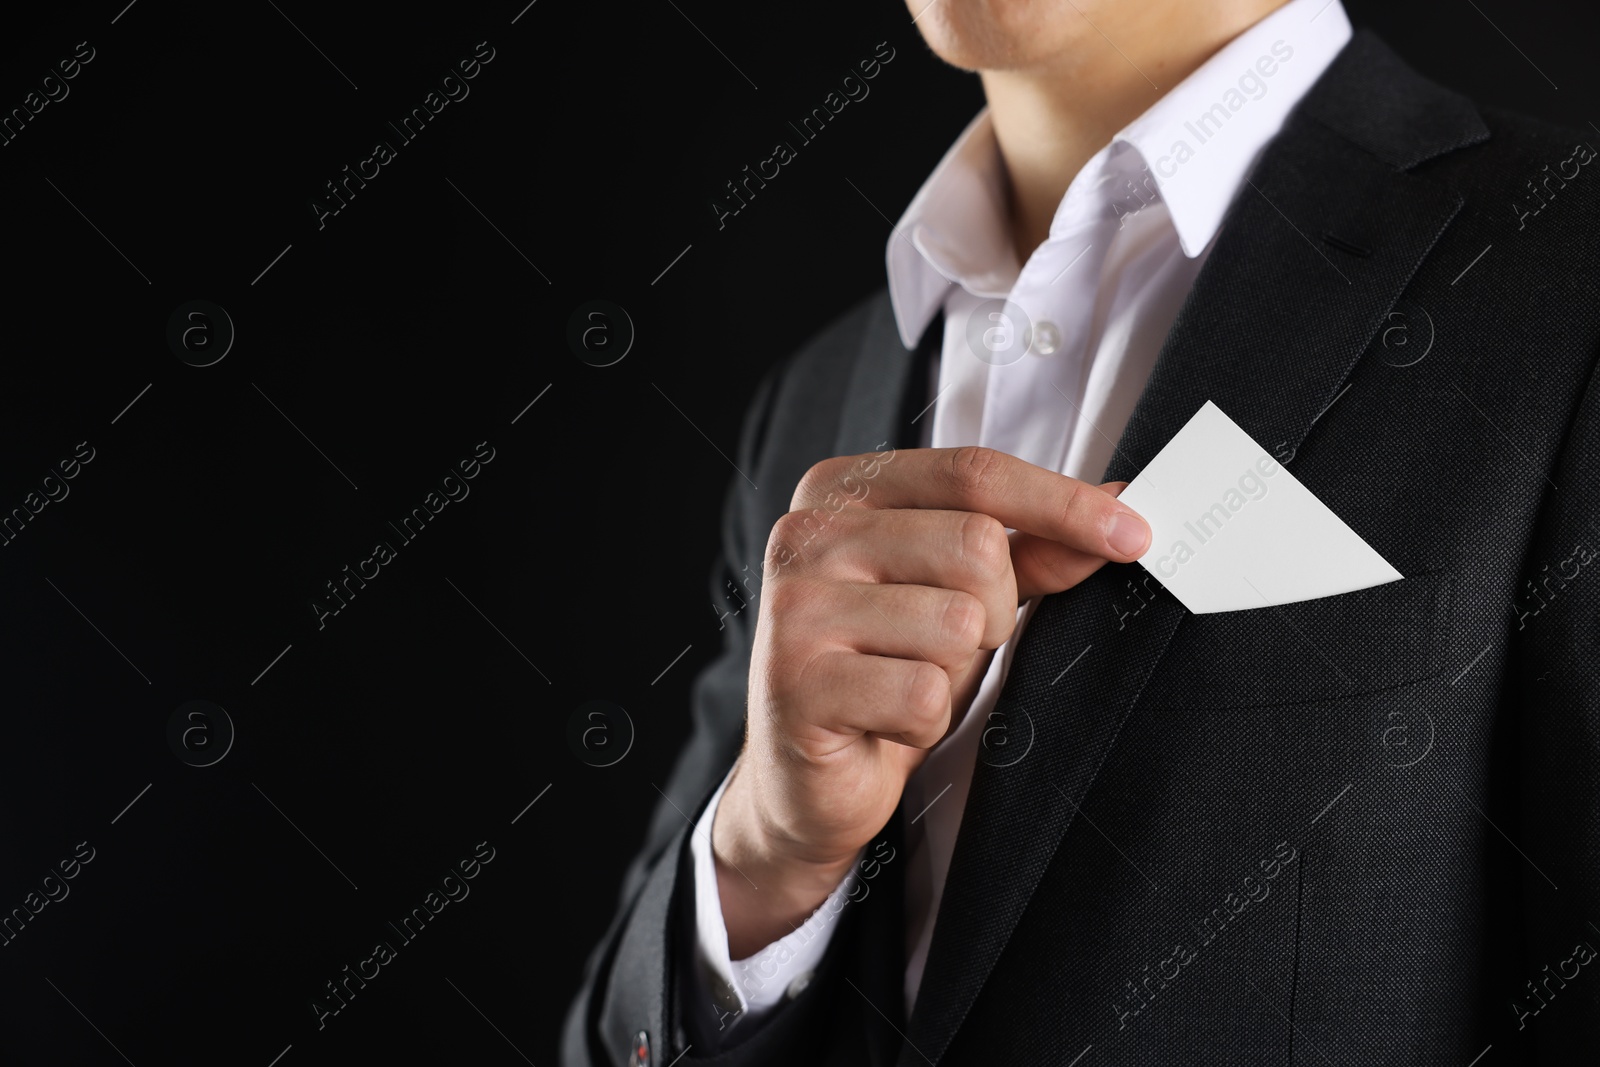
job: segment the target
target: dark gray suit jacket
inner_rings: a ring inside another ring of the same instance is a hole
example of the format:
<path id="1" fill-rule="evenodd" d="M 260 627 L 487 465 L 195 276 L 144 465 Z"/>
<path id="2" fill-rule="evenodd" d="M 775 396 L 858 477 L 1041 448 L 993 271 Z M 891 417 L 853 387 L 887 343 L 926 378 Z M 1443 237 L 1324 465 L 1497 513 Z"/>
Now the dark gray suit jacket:
<path id="1" fill-rule="evenodd" d="M 1210 398 L 1407 577 L 1372 589 L 1287 606 L 1193 616 L 1135 565 L 1109 567 L 1040 605 L 1020 645 L 974 777 L 914 1014 L 902 1011 L 899 866 L 889 862 L 877 893 L 845 910 L 818 977 L 746 1041 L 711 1059 L 683 978 L 693 942 L 686 817 L 662 803 L 567 1021 L 566 1064 L 623 1065 L 643 1032 L 655 1067 L 678 1064 L 1425 1064 L 1465 1067 L 1492 1045 L 1483 1065 L 1594 1063 L 1600 1047 L 1600 671 L 1600 393 L 1592 381 L 1600 337 L 1600 166 L 1581 135 L 1479 108 L 1410 71 L 1373 35 L 1356 36 L 1297 108 L 1240 194 L 1171 332 L 1105 478 L 1128 479 Z M 805 469 L 826 456 L 915 444 L 903 417 L 928 399 L 881 294 L 857 307 L 769 377 L 750 410 L 737 463 L 762 490 L 734 479 L 725 515 L 723 567 L 737 581 L 758 569 L 768 533 Z M 740 747 L 753 610 L 729 619 L 726 650 L 696 683 L 693 731 L 666 792 L 695 818 Z"/>

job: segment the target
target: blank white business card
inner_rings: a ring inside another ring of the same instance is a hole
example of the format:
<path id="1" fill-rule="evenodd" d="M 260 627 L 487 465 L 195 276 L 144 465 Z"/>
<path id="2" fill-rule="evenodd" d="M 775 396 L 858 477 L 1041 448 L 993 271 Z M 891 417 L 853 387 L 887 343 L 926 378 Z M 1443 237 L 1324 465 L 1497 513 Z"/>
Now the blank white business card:
<path id="1" fill-rule="evenodd" d="M 1118 497 L 1147 520 L 1153 530 L 1152 546 L 1139 561 L 1190 611 L 1201 614 L 1280 605 L 1353 591 L 1401 579 L 1402 575 L 1214 404 L 1208 400 Z"/>

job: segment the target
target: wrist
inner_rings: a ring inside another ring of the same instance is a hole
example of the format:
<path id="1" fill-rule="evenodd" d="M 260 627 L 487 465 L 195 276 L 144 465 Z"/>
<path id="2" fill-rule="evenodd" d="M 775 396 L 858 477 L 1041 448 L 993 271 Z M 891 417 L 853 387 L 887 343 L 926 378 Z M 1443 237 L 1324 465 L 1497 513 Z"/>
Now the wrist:
<path id="1" fill-rule="evenodd" d="M 712 851 L 731 960 L 745 959 L 799 927 L 829 896 L 851 871 L 860 850 L 830 859 L 803 855 L 794 845 L 768 830 L 741 779 L 746 778 L 745 768 L 736 768 L 720 802 L 712 826 Z"/>

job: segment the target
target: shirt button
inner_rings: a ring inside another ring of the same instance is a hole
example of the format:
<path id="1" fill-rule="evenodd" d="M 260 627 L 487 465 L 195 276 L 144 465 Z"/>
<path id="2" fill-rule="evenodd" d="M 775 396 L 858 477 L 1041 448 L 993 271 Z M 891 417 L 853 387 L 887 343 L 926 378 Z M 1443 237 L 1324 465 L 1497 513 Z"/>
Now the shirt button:
<path id="1" fill-rule="evenodd" d="M 796 977 L 788 986 L 786 992 L 786 998 L 792 1001 L 800 996 L 809 985 L 814 973 L 807 971 Z"/>
<path id="2" fill-rule="evenodd" d="M 1048 356 L 1054 353 L 1060 347 L 1061 337 L 1059 330 L 1052 322 L 1042 321 L 1034 326 L 1031 349 L 1041 355 Z"/>

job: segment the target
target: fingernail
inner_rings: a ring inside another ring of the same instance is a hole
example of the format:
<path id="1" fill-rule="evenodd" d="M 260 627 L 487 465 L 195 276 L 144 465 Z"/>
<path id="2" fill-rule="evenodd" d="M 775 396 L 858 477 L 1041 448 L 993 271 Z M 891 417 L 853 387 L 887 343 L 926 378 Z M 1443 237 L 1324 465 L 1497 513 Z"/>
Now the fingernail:
<path id="1" fill-rule="evenodd" d="M 1141 518 L 1130 512 L 1120 512 L 1112 517 L 1106 529 L 1106 540 L 1112 549 L 1123 556 L 1135 556 L 1141 552 L 1149 537 L 1148 526 Z"/>

